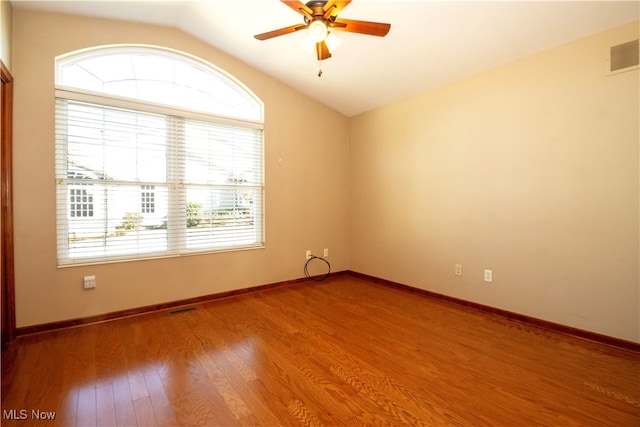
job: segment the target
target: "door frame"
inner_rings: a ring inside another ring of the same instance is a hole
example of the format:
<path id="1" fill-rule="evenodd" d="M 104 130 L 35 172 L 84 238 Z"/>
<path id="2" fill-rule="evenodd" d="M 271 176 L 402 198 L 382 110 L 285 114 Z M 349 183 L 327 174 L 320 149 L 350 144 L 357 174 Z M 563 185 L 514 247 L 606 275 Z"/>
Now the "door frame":
<path id="1" fill-rule="evenodd" d="M 1 82 L 0 111 L 0 160 L 1 164 L 0 185 L 0 204 L 1 214 L 0 218 L 1 274 L 1 346 L 3 350 L 16 338 L 15 295 L 14 257 L 13 199 L 13 146 L 12 142 L 13 108 L 13 77 L 4 63 L 0 59 L 0 78 Z"/>

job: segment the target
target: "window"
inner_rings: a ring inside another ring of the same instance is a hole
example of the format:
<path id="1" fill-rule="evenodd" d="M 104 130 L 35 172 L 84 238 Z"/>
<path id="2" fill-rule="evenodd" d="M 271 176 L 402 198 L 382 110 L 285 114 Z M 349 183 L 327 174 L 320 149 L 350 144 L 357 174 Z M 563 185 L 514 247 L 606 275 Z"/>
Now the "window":
<path id="1" fill-rule="evenodd" d="M 111 260 L 173 255 L 196 252 L 259 247 L 263 245 L 263 115 L 261 103 L 243 86 L 210 65 L 185 55 L 162 49 L 146 47 L 110 47 L 57 58 L 56 67 L 56 161 L 58 261 L 60 265 Z"/>

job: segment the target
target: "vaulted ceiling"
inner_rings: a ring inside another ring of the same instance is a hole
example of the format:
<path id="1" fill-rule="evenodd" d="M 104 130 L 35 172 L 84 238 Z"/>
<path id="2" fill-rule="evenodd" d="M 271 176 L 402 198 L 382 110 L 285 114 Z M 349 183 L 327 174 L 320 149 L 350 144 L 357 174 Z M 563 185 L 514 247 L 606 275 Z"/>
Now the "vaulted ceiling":
<path id="1" fill-rule="evenodd" d="M 278 0 L 104 1 L 34 1 L 12 0 L 14 9 L 28 8 L 159 24 L 178 28 L 243 61 L 346 115 L 351 116 L 408 96 L 573 40 L 639 19 L 640 2 L 634 1 L 528 1 L 524 2 L 502 1 L 355 0 L 339 14 L 341 18 L 391 23 L 391 30 L 385 38 L 342 32 L 336 33 L 342 42 L 331 58 L 322 62 L 323 76 L 318 77 L 319 62 L 301 47 L 303 31 L 264 41 L 255 40 L 252 35 L 303 22 L 301 16 Z"/>

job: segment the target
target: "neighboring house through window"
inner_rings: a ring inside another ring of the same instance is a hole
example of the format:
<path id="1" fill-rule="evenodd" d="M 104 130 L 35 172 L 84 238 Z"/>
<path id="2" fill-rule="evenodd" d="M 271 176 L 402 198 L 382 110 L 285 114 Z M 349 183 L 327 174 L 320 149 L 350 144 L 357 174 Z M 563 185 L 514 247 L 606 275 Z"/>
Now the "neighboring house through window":
<path id="1" fill-rule="evenodd" d="M 190 56 L 170 50 L 145 46 L 119 46 L 98 48 L 62 56 L 56 60 L 56 156 L 58 261 L 60 265 L 95 261 L 173 255 L 195 252 L 259 247 L 263 245 L 263 104 L 243 85 L 210 64 Z"/>
<path id="2" fill-rule="evenodd" d="M 155 191 L 154 193 L 155 186 L 151 185 L 145 185 L 141 186 L 141 195 L 141 212 L 144 214 L 155 213 Z"/>
<path id="3" fill-rule="evenodd" d="M 93 193 L 85 187 L 83 188 L 78 186 L 75 188 L 70 188 L 69 192 L 70 206 L 70 218 L 80 218 L 93 217 Z"/>

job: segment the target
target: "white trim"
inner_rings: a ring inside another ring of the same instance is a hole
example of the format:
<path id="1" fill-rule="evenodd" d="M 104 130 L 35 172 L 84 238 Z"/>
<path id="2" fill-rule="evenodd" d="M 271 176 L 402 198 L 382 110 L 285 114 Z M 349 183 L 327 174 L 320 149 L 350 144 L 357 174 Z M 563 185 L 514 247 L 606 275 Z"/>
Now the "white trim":
<path id="1" fill-rule="evenodd" d="M 194 252 L 184 252 L 154 256 L 149 255 L 140 257 L 133 257 L 113 259 L 84 259 L 75 263 L 58 264 L 56 268 L 63 269 L 73 267 L 79 267 L 96 265 L 120 263 L 124 262 L 147 261 L 162 259 L 175 258 L 214 254 L 215 253 L 224 253 L 244 251 L 248 250 L 265 249 L 266 247 L 262 241 L 262 244 L 257 244 L 254 246 L 250 246 L 239 248 L 232 248 Z"/>

